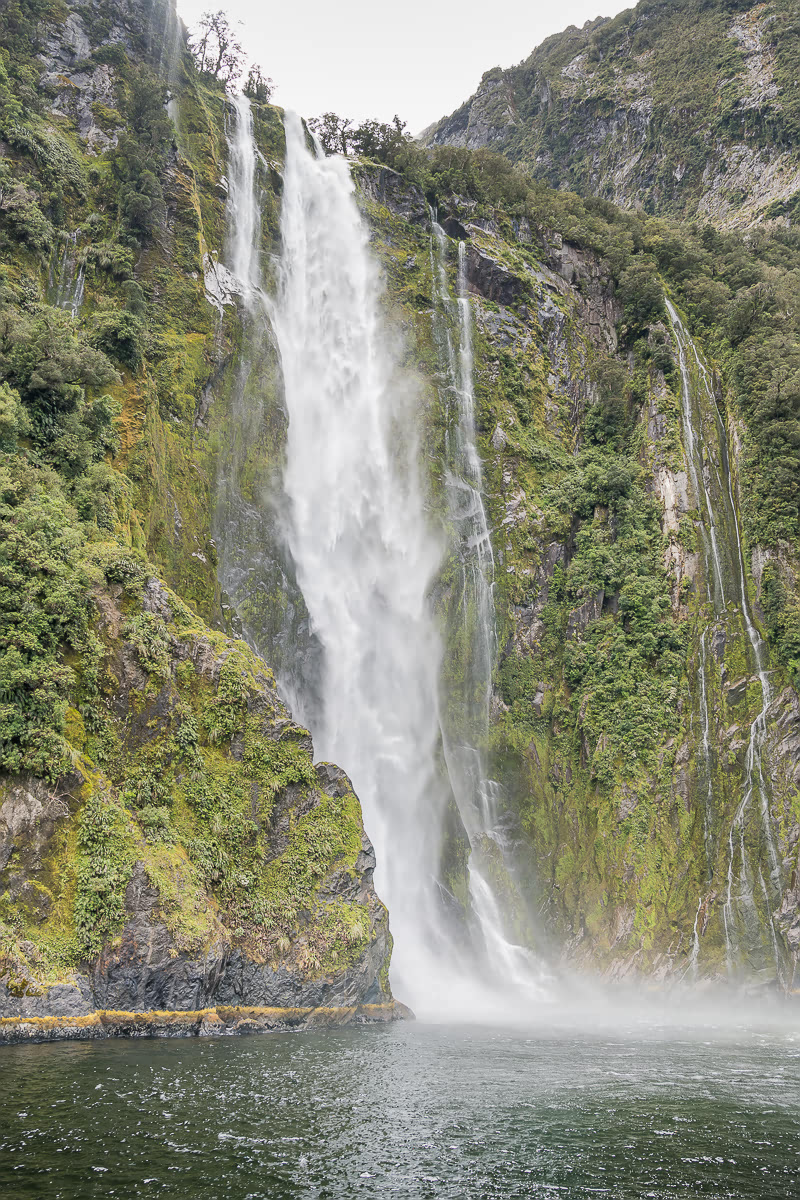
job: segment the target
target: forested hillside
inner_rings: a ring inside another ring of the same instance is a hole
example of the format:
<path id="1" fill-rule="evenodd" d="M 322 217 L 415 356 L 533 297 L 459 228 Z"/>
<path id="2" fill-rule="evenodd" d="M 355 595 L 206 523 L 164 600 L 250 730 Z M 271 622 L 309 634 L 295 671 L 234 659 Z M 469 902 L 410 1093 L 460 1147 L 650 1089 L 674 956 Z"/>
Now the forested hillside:
<path id="1" fill-rule="evenodd" d="M 0 16 L 0 432 L 3 453 L 0 492 L 0 759 L 4 773 L 0 822 L 0 966 L 5 985 L 0 1013 L 73 1017 L 91 1030 L 95 1009 L 191 1011 L 241 1004 L 297 1010 L 295 1022 L 312 1008 L 388 997 L 386 913 L 371 888 L 372 854 L 347 777 L 334 767 L 314 767 L 309 733 L 295 724 L 277 696 L 271 670 L 231 633 L 231 610 L 220 593 L 210 521 L 221 410 L 209 415 L 209 385 L 229 368 L 239 331 L 237 315 L 205 298 L 204 271 L 212 276 L 225 239 L 225 81 L 195 66 L 172 6 L 135 0 L 82 7 L 42 1 L 7 5 Z M 280 153 L 282 130 L 278 114 L 265 106 L 258 128 L 265 154 Z"/>

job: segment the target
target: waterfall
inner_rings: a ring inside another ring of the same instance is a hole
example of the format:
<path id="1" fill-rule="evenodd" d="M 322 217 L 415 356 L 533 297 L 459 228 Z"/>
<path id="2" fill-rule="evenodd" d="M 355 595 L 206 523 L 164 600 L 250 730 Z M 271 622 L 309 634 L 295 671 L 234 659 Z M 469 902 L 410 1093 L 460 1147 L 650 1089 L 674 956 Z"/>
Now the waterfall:
<path id="1" fill-rule="evenodd" d="M 470 310 L 466 293 L 456 299 L 459 346 L 446 365 L 458 400 L 448 465 L 447 500 L 459 542 L 466 586 L 476 602 L 477 632 L 470 712 L 458 723 L 463 738 L 451 741 L 443 727 L 439 696 L 444 647 L 430 595 L 446 549 L 444 533 L 435 533 L 426 482 L 419 475 L 420 450 L 415 419 L 419 398 L 415 384 L 403 373 L 381 315 L 382 289 L 347 161 L 308 147 L 300 119 L 286 116 L 287 147 L 281 222 L 282 250 L 280 284 L 271 317 L 281 361 L 288 424 L 283 487 L 288 504 L 287 543 L 314 637 L 320 648 L 316 680 L 304 677 L 302 662 L 281 681 L 298 717 L 310 726 L 318 756 L 341 763 L 352 778 L 377 855 L 376 887 L 388 906 L 395 947 L 391 975 L 396 992 L 420 1012 L 473 1015 L 525 1004 L 541 992 L 530 952 L 504 936 L 502 908 L 479 858 L 494 862 L 493 786 L 482 765 L 494 646 L 491 546 L 480 489 L 480 464 L 474 441 Z M 474 857 L 469 876 L 470 912 L 466 930 L 453 928 L 440 880 L 445 820 L 454 803 Z"/>
<path id="2" fill-rule="evenodd" d="M 234 111 L 233 128 L 229 131 L 227 220 L 228 238 L 227 260 L 229 268 L 239 285 L 247 309 L 252 310 L 257 297 L 261 294 L 262 279 L 259 247 L 261 228 L 259 197 L 257 193 L 257 171 L 258 153 L 254 137 L 252 110 L 248 98 L 238 92 L 231 100 Z"/>
<path id="3" fill-rule="evenodd" d="M 177 10 L 175 0 L 150 0 L 150 13 L 145 36 L 150 57 L 160 77 L 171 87 L 177 83 L 180 57 L 185 45 L 185 31 Z"/>
<path id="4" fill-rule="evenodd" d="M 710 564 L 715 578 L 718 614 L 728 621 L 718 531 L 720 525 L 725 532 L 728 566 L 734 591 L 726 598 L 738 606 L 760 685 L 762 706 L 750 725 L 741 795 L 728 830 L 722 916 L 726 947 L 726 962 L 729 978 L 734 975 L 741 952 L 749 953 L 760 940 L 761 921 L 754 896 L 757 887 L 763 897 L 774 965 L 779 981 L 782 977 L 782 959 L 771 914 L 778 891 L 780 871 L 762 762 L 762 748 L 766 733 L 766 717 L 773 697 L 766 666 L 766 647 L 753 622 L 748 597 L 743 548 L 727 450 L 727 436 L 708 372 L 694 343 L 682 323 L 672 303 L 666 303 L 677 346 L 682 388 L 682 409 L 687 461 L 697 500 L 704 503 L 701 519 L 706 551 L 706 566 Z M 700 453 L 692 402 L 693 396 L 703 400 L 719 447 L 720 467 L 717 472 L 721 493 L 717 501 L 713 499 Z M 759 857 L 749 864 L 745 837 L 751 818 L 755 815 L 766 844 L 772 901 Z M 708 691 L 705 646 L 706 630 L 701 631 L 700 693 L 704 755 L 710 768 Z M 697 393 L 693 388 L 688 355 L 692 355 L 699 385 Z M 713 787 L 709 773 L 708 804 L 713 801 Z"/>
<path id="5" fill-rule="evenodd" d="M 397 988 L 415 1004 L 425 1003 L 424 989 L 416 987 L 421 971 L 430 986 L 442 948 L 437 943 L 433 887 L 443 797 L 435 769 L 438 731 L 436 693 L 442 648 L 429 613 L 428 592 L 441 552 L 425 517 L 413 418 L 414 396 L 402 382 L 380 319 L 380 288 L 347 161 L 310 152 L 298 117 L 286 118 L 287 151 L 282 210 L 282 277 L 274 315 L 289 419 L 284 487 L 290 506 L 288 542 L 312 626 L 322 648 L 320 704 L 305 712 L 303 681 L 293 683 L 297 713 L 311 727 L 318 756 L 343 764 L 353 780 L 377 854 L 376 886 L 388 905 L 395 944 L 392 974 Z"/>
<path id="6" fill-rule="evenodd" d="M 704 842 L 709 880 L 713 877 L 713 868 L 711 838 L 711 823 L 714 796 L 713 759 L 711 747 L 711 724 L 708 691 L 707 645 L 706 647 L 707 630 L 703 628 L 700 634 L 700 661 L 698 669 L 698 675 L 700 686 L 700 707 L 702 723 L 702 741 L 705 772 L 705 800 L 703 816 Z"/>
<path id="7" fill-rule="evenodd" d="M 62 244 L 61 252 L 54 250 L 49 269 L 47 291 L 49 303 L 68 312 L 75 321 L 83 302 L 85 283 L 85 264 L 78 251 L 78 231 L 61 234 Z"/>
<path id="8" fill-rule="evenodd" d="M 488 777 L 485 748 L 488 739 L 493 667 L 497 642 L 494 600 L 495 561 L 483 497 L 482 466 L 476 443 L 472 319 L 467 279 L 465 242 L 459 241 L 455 301 L 451 297 L 447 266 L 449 239 L 431 210 L 431 252 L 435 313 L 435 336 L 447 376 L 445 392 L 447 423 L 445 450 L 445 479 L 449 518 L 455 532 L 459 568 L 451 622 L 458 625 L 462 677 L 454 716 L 442 722 L 443 742 L 449 778 L 470 846 L 469 895 L 489 964 L 522 995 L 540 998 L 545 984 L 542 966 L 528 947 L 508 938 L 504 916 L 490 879 L 500 871 L 505 877 L 507 893 L 515 894 L 509 847 L 499 824 L 497 800 L 501 786 Z"/>

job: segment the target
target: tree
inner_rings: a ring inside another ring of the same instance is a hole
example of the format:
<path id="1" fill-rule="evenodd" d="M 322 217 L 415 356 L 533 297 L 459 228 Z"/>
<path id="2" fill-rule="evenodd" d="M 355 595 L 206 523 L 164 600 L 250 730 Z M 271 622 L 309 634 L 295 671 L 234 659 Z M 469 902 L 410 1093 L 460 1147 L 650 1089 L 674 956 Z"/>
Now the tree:
<path id="1" fill-rule="evenodd" d="M 623 305 L 625 318 L 629 325 L 636 327 L 646 326 L 661 318 L 664 312 L 663 289 L 657 273 L 656 266 L 650 258 L 642 256 L 623 272 L 620 278 L 617 294 Z"/>
<path id="2" fill-rule="evenodd" d="M 226 13 L 222 10 L 204 13 L 198 23 L 197 31 L 192 33 L 191 50 L 200 73 L 207 73 L 214 79 L 221 79 L 228 85 L 235 83 L 242 73 L 244 62 L 244 50 L 235 35 Z"/>
<path id="3" fill-rule="evenodd" d="M 336 113 L 329 112 L 309 121 L 309 126 L 316 135 L 326 154 L 353 154 L 378 161 L 392 167 L 396 166 L 400 152 L 410 144 L 411 138 L 406 132 L 406 124 L 396 114 L 391 123 L 383 123 L 371 118 L 354 127 L 350 119 L 339 117 Z"/>
<path id="4" fill-rule="evenodd" d="M 332 112 L 327 112 L 316 118 L 311 119 L 308 123 L 309 127 L 316 135 L 325 153 L 329 155 L 339 153 L 346 155 L 349 150 L 349 139 L 352 132 L 352 123 L 349 119 L 340 117 Z"/>
<path id="5" fill-rule="evenodd" d="M 259 103 L 269 103 L 273 90 L 273 80 L 262 75 L 260 67 L 254 63 L 250 68 L 243 91 L 246 96 Z"/>

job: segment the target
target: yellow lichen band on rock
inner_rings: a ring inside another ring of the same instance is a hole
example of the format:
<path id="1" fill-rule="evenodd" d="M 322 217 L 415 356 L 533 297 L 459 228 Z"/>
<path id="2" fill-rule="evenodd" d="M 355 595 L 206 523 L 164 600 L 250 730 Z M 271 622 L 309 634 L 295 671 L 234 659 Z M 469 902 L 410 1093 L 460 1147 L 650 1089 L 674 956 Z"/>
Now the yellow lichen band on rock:
<path id="1" fill-rule="evenodd" d="M 68 1040 L 73 1037 L 92 1037 L 125 1036 L 125 1031 L 134 1028 L 139 1032 L 149 1030 L 155 1034 L 162 1029 L 183 1029 L 189 1034 L 197 1032 L 203 1024 L 221 1025 L 229 1032 L 235 1032 L 240 1024 L 247 1023 L 249 1031 L 256 1027 L 266 1031 L 275 1031 L 300 1025 L 343 1025 L 355 1020 L 377 1023 L 403 1019 L 406 1013 L 403 1007 L 394 1003 L 346 1006 L 315 1007 L 239 1007 L 221 1006 L 198 1010 L 157 1010 L 142 1012 L 99 1010 L 83 1016 L 13 1017 L 0 1018 L 0 1044 L 22 1041 L 51 1040 Z"/>

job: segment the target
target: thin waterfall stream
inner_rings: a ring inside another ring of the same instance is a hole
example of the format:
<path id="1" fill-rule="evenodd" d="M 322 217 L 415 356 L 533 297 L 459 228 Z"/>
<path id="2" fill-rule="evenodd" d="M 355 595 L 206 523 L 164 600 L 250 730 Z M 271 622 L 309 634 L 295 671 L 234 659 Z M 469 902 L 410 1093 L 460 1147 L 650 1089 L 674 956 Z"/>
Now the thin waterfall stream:
<path id="1" fill-rule="evenodd" d="M 467 279 L 465 242 L 457 242 L 456 298 L 452 299 L 447 267 L 449 239 L 431 209 L 431 251 L 437 343 L 447 371 L 448 423 L 445 451 L 448 510 L 458 543 L 460 591 L 454 606 L 461 636 L 463 671 L 459 709 L 460 727 L 452 731 L 443 723 L 443 740 L 448 772 L 470 845 L 470 896 L 490 965 L 522 994 L 541 998 L 545 976 L 541 965 L 528 947 L 507 937 L 507 924 L 489 880 L 492 869 L 505 873 L 511 893 L 515 890 L 506 839 L 500 827 L 498 808 L 499 783 L 489 778 L 486 760 L 493 670 L 497 644 L 494 598 L 495 560 L 483 497 L 482 466 L 475 439 L 474 364 L 472 346 L 472 317 Z"/>
<path id="2" fill-rule="evenodd" d="M 768 926 L 775 971 L 779 982 L 783 976 L 783 965 L 771 913 L 776 903 L 779 868 L 762 760 L 768 710 L 773 698 L 766 666 L 766 647 L 753 622 L 747 592 L 747 583 L 740 527 L 734 498 L 726 432 L 708 373 L 695 344 L 670 301 L 666 304 L 678 351 L 686 457 L 696 499 L 705 505 L 700 511 L 707 569 L 711 568 L 715 582 L 715 618 L 727 619 L 718 526 L 725 530 L 727 565 L 734 592 L 726 598 L 738 606 L 761 690 L 761 710 L 750 723 L 741 794 L 728 830 L 722 911 L 728 976 L 734 977 L 742 953 L 751 953 L 764 923 Z M 722 493 L 715 504 L 707 481 L 692 401 L 694 396 L 705 404 L 719 448 L 718 482 Z M 707 809 L 714 801 L 709 734 L 711 719 L 709 706 L 706 646 L 707 629 L 700 633 L 701 656 L 699 665 L 701 717 L 703 725 L 703 746 L 707 775 Z M 750 864 L 746 841 L 747 827 L 754 814 L 766 844 L 770 867 L 769 882 L 757 862 Z M 766 915 L 762 922 L 755 901 L 756 885 L 763 896 Z M 694 359 L 698 388 L 694 389 L 688 356 Z"/>
<path id="3" fill-rule="evenodd" d="M 85 262 L 78 249 L 78 231 L 60 234 L 62 248 L 55 247 L 49 269 L 47 290 L 50 303 L 70 313 L 73 320 L 77 318 L 83 302 L 85 287 Z"/>

